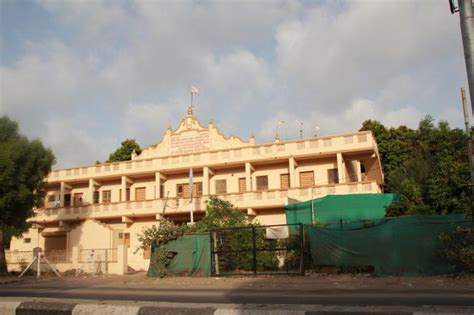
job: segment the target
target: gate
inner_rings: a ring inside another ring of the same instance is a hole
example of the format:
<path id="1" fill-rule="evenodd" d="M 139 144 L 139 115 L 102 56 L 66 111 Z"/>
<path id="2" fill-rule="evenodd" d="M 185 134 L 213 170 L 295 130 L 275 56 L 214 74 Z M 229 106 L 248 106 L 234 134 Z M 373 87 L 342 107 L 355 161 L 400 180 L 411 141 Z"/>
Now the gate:
<path id="1" fill-rule="evenodd" d="M 281 225 L 253 226 L 216 229 L 210 232 L 211 240 L 211 258 L 212 266 L 211 271 L 213 276 L 226 275 L 244 275 L 283 274 L 291 274 L 304 275 L 305 271 L 305 257 L 309 257 L 309 252 L 305 250 L 306 246 L 304 225 L 300 224 L 279 224 Z"/>

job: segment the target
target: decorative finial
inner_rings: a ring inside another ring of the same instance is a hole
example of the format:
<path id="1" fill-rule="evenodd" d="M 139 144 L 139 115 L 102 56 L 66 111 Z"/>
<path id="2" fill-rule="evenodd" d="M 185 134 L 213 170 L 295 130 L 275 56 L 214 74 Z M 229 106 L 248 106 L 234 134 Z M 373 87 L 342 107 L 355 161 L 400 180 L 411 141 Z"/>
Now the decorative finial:
<path id="1" fill-rule="evenodd" d="M 188 116 L 193 116 L 193 107 L 191 104 L 188 108 L 188 111 L 187 112 Z"/>

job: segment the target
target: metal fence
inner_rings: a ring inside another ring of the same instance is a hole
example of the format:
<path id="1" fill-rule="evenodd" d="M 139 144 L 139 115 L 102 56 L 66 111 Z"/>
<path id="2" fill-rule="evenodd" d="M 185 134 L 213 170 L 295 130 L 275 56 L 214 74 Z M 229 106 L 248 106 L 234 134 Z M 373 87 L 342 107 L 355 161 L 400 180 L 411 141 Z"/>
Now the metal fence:
<path id="1" fill-rule="evenodd" d="M 49 262 L 53 264 L 60 263 L 67 263 L 71 262 L 71 257 L 70 253 L 66 250 L 51 250 L 47 251 L 42 252 L 44 256 Z"/>
<path id="2" fill-rule="evenodd" d="M 79 261 L 80 263 L 89 262 L 117 262 L 117 248 L 107 248 L 103 249 L 80 249 L 79 254 Z"/>
<path id="3" fill-rule="evenodd" d="M 7 264 L 25 264 L 25 265 L 29 263 L 34 259 L 33 255 L 33 251 L 5 251 L 5 256 Z"/>
<path id="4" fill-rule="evenodd" d="M 258 226 L 218 229 L 211 231 L 211 249 L 212 275 L 277 274 L 304 274 L 305 270 L 305 266 L 310 256 L 306 246 L 304 225 L 296 224 L 290 225 L 282 224 L 280 225 Z"/>

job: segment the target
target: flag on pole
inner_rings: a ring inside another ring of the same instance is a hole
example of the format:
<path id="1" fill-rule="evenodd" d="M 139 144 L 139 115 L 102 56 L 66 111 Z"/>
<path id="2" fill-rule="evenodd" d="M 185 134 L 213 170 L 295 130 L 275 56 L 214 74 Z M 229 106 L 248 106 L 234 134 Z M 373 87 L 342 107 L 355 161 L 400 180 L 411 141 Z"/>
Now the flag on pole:
<path id="1" fill-rule="evenodd" d="M 192 202 L 193 196 L 193 172 L 192 168 L 190 168 L 189 173 L 189 185 L 190 199 L 190 203 Z"/>
<path id="2" fill-rule="evenodd" d="M 192 85 L 191 88 L 191 93 L 193 94 L 197 94 L 199 90 L 198 89 L 196 86 Z"/>

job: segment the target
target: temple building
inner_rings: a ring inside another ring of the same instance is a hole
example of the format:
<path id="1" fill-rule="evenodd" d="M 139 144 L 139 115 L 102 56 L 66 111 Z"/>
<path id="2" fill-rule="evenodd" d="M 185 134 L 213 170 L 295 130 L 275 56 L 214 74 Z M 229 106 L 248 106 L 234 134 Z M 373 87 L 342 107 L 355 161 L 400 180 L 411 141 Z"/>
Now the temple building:
<path id="1" fill-rule="evenodd" d="M 33 226 L 22 238 L 16 238 L 11 241 L 10 251 L 29 251 L 38 246 L 46 252 L 57 252 L 67 262 L 84 260 L 80 257 L 83 250 L 125 248 L 127 268 L 144 269 L 148 267 L 149 252 L 138 250 L 139 243 L 137 235 L 145 226 L 158 225 L 162 216 L 182 224 L 190 221 L 192 211 L 194 220 L 199 220 L 205 214 L 206 200 L 211 196 L 216 196 L 232 203 L 247 215 L 249 221 L 266 225 L 286 223 L 284 205 L 332 194 L 382 193 L 384 180 L 376 142 L 371 132 L 366 131 L 285 141 L 277 139 L 269 143 L 258 144 L 253 137 L 247 140 L 234 136 L 225 137 L 212 121 L 206 126 L 201 125 L 190 108 L 175 130 L 168 129 L 160 142 L 145 149 L 128 161 L 54 170 L 46 178 L 46 196 L 43 208 L 35 209 L 36 216 L 32 218 Z M 192 199 L 190 192 L 190 177 L 192 173 Z"/>

